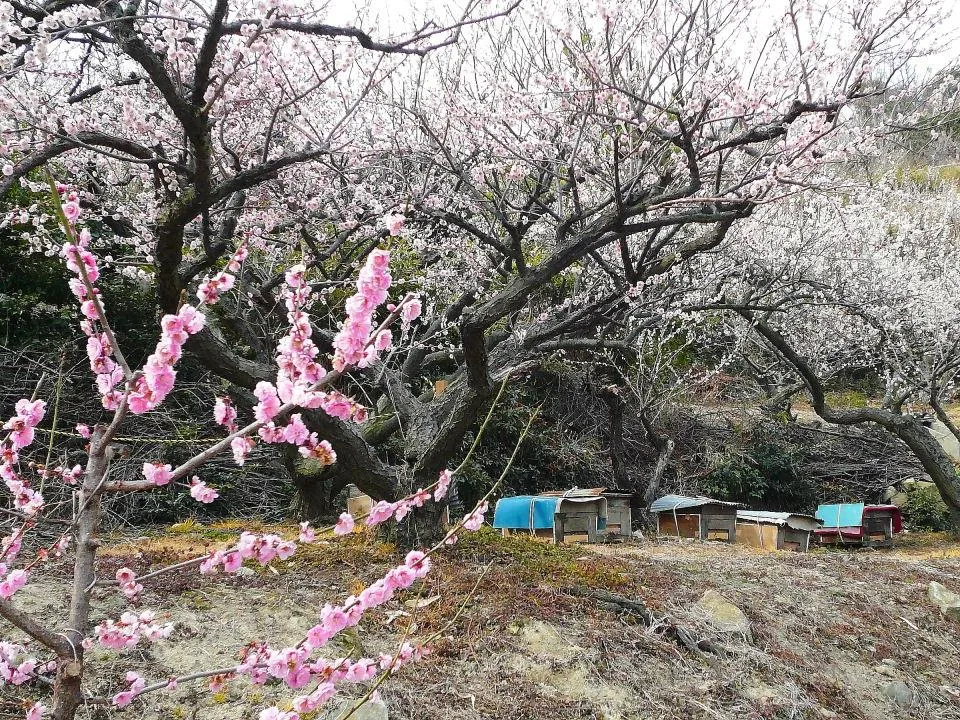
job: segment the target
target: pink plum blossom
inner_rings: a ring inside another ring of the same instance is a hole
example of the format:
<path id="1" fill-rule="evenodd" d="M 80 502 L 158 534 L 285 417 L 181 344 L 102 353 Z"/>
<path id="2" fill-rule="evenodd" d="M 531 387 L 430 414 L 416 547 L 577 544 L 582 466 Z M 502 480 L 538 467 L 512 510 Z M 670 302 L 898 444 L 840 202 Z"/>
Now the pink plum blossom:
<path id="1" fill-rule="evenodd" d="M 354 519 L 351 514 L 345 512 L 340 514 L 338 521 L 334 527 L 334 534 L 340 536 L 347 535 L 353 531 L 355 524 Z"/>
<path id="2" fill-rule="evenodd" d="M 299 524 L 299 529 L 298 538 L 300 542 L 308 544 L 316 541 L 316 532 L 310 525 L 309 521 L 304 521 Z"/>
<path id="3" fill-rule="evenodd" d="M 208 504 L 214 502 L 219 496 L 216 490 L 208 486 L 196 476 L 191 479 L 190 492 L 191 496 L 200 503 Z"/>
<path id="4" fill-rule="evenodd" d="M 169 484 L 172 474 L 172 466 L 169 464 L 164 464 L 152 462 L 144 462 L 142 472 L 145 478 L 150 482 L 159 487 Z"/>
<path id="5" fill-rule="evenodd" d="M 488 507 L 488 503 L 485 501 L 473 511 L 464 517 L 463 525 L 464 529 L 471 531 L 476 531 L 481 527 L 484 521 L 484 515 Z"/>
<path id="6" fill-rule="evenodd" d="M 391 236 L 395 236 L 399 235 L 405 224 L 406 220 L 405 215 L 398 213 L 392 213 L 384 216 L 384 222 Z"/>
<path id="7" fill-rule="evenodd" d="M 81 213 L 80 204 L 75 200 L 70 200 L 62 205 L 62 210 L 68 222 L 72 224 L 76 222 Z"/>
<path id="8" fill-rule="evenodd" d="M 447 494 L 453 475 L 453 471 L 446 469 L 440 472 L 439 479 L 433 494 L 435 500 L 441 500 Z"/>
<path id="9" fill-rule="evenodd" d="M 419 317 L 422 312 L 422 304 L 419 298 L 415 297 L 404 304 L 402 310 L 402 319 L 404 325 L 408 325 Z"/>

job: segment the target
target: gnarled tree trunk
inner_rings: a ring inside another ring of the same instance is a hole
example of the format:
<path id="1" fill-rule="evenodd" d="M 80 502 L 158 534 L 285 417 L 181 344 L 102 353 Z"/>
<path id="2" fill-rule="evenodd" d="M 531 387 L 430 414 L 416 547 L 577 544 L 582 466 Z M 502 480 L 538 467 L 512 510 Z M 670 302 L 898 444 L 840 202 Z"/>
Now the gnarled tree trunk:
<path id="1" fill-rule="evenodd" d="M 814 410 L 824 421 L 840 425 L 855 425 L 870 423 L 881 426 L 908 446 L 936 486 L 950 513 L 954 535 L 960 536 L 960 476 L 951 459 L 937 440 L 919 418 L 884 408 L 834 408 L 827 403 L 823 382 L 810 365 L 779 332 L 748 309 L 741 308 L 737 311 L 752 324 L 757 331 L 784 360 L 794 368 L 805 384 L 809 392 Z"/>

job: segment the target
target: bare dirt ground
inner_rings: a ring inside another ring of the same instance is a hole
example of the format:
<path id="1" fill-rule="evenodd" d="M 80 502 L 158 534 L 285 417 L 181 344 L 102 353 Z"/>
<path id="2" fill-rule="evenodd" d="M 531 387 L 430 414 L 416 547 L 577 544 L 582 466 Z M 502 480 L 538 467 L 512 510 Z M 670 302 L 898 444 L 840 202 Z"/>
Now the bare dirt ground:
<path id="1" fill-rule="evenodd" d="M 941 537 L 909 536 L 893 551 L 815 551 L 808 554 L 766 553 L 724 544 L 666 541 L 557 548 L 521 538 L 504 539 L 486 530 L 445 551 L 422 588 L 394 600 L 328 649 L 331 656 L 388 652 L 408 633 L 413 639 L 441 631 L 432 656 L 385 682 L 380 691 L 392 717 L 414 720 L 731 718 L 904 718 L 960 720 L 960 623 L 943 618 L 925 595 L 931 579 L 960 592 L 960 546 Z M 123 653 L 92 650 L 91 663 L 99 673 L 88 684 L 90 692 L 106 692 L 131 666 L 149 680 L 234 662 L 238 649 L 254 638 L 279 646 L 299 641 L 325 601 L 337 601 L 379 576 L 400 559 L 392 547 L 360 536 L 306 548 L 272 569 L 255 568 L 227 579 L 199 577 L 194 570 L 179 572 L 148 588 L 141 602 L 177 624 L 172 639 Z M 268 704 L 287 702 L 295 693 L 277 683 L 257 688 L 240 679 L 217 694 L 197 685 L 136 702 L 126 713 L 127 717 L 230 720 L 253 718 Z M 229 541 L 236 527 L 187 524 L 139 538 L 115 538 L 103 552 L 100 573 L 111 574 L 122 564 L 144 571 Z M 716 590 L 743 610 L 750 622 L 750 638 L 716 630 L 695 603 L 707 589 Z M 50 614 L 66 604 L 66 575 L 29 585 L 17 601 Z M 621 606 L 582 595 L 598 589 L 644 603 L 658 616 L 653 628 Z M 21 701 L 44 694 L 35 688 L 4 689 L 0 718 L 22 717 Z M 122 597 L 112 592 L 102 598 L 97 619 L 123 611 Z M 705 650 L 687 649 L 675 640 L 675 627 L 684 628 Z M 92 707 L 85 717 L 120 715 Z"/>

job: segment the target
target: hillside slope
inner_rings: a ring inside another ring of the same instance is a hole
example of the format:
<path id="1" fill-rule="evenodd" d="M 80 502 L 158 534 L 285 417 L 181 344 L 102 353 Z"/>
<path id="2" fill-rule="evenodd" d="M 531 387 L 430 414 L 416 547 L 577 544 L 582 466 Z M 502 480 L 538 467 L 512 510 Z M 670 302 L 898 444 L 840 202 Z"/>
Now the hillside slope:
<path id="1" fill-rule="evenodd" d="M 407 632 L 414 638 L 440 632 L 432 656 L 386 682 L 380 692 L 392 718 L 462 720 L 544 718 L 664 718 L 899 718 L 960 719 L 960 623 L 943 618 L 925 596 L 931 579 L 960 592 L 960 547 L 941 538 L 918 538 L 894 551 L 817 551 L 804 555 L 759 552 L 720 544 L 669 541 L 559 548 L 485 531 L 444 552 L 421 590 L 393 601 L 330 649 L 332 655 L 389 652 Z M 144 593 L 143 605 L 160 609 L 178 624 L 172 640 L 129 653 L 122 664 L 114 653 L 93 651 L 101 673 L 89 686 L 103 691 L 131 665 L 147 678 L 230 663 L 237 650 L 254 637 L 278 644 L 297 642 L 325 601 L 339 599 L 381 574 L 398 559 L 390 546 L 356 537 L 306 548 L 274 570 L 257 568 L 223 582 L 182 571 Z M 275 683 L 258 689 L 241 680 L 218 693 L 186 685 L 168 695 L 156 695 L 132 705 L 128 717 L 253 719 L 266 704 L 286 701 L 295 693 Z M 226 541 L 234 530 L 187 525 L 176 532 L 119 541 L 106 548 L 100 573 L 111 574 L 122 564 L 145 569 Z M 717 591 L 741 609 L 749 620 L 749 633 L 718 631 L 695 603 L 708 589 Z M 66 577 L 31 586 L 17 599 L 35 608 L 53 609 L 66 601 Z M 42 691 L 21 688 L 0 700 L 0 718 L 23 717 L 19 699 Z M 119 597 L 104 598 L 111 614 L 123 610 Z M 643 617 L 642 601 L 655 617 L 651 628 Z"/>

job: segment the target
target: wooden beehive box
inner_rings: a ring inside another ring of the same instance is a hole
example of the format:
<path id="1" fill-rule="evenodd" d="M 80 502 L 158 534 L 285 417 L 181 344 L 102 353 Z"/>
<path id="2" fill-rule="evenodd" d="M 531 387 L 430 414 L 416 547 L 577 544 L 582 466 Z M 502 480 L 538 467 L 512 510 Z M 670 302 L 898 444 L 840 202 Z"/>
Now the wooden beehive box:
<path id="1" fill-rule="evenodd" d="M 817 519 L 809 515 L 781 512 L 738 510 L 736 543 L 768 550 L 784 550 L 800 552 L 806 552 L 809 548 L 812 534 L 820 524 Z"/>
<path id="2" fill-rule="evenodd" d="M 657 534 L 661 535 L 719 541 L 731 543 L 736 542 L 737 524 L 737 503 L 728 502 L 705 497 L 691 497 L 676 495 L 667 495 L 654 502 L 650 509 L 656 518 Z"/>

